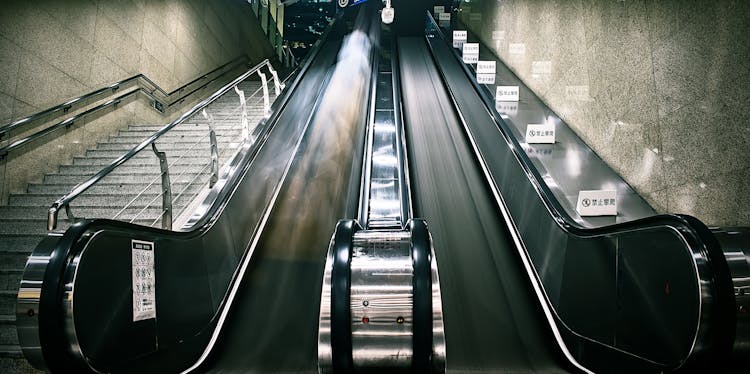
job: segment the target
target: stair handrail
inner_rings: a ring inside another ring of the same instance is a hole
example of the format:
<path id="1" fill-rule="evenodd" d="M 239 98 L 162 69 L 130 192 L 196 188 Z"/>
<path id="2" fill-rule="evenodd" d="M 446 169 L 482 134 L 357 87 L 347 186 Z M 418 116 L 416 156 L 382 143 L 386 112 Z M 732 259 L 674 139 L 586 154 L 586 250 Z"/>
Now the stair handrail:
<path id="1" fill-rule="evenodd" d="M 269 60 L 265 59 L 235 79 L 218 90 L 173 121 L 156 132 L 126 153 L 115 160 L 91 177 L 78 185 L 72 190 L 56 201 L 52 203 L 48 211 L 47 226 L 50 231 L 55 230 L 57 226 L 59 210 L 63 208 L 69 209 L 69 204 L 80 195 L 102 179 L 115 169 L 124 163 L 129 160 L 139 152 L 153 143 L 160 137 L 196 113 L 200 111 L 238 84 L 265 66 L 272 70 L 273 68 Z"/>
<path id="2" fill-rule="evenodd" d="M 109 107 L 114 107 L 126 98 L 139 93 L 146 95 L 151 101 L 151 107 L 164 114 L 165 109 L 183 101 L 187 97 L 199 90 L 204 88 L 235 68 L 250 61 L 244 54 L 214 69 L 171 91 L 167 92 L 142 73 L 103 87 L 65 102 L 0 127 L 0 140 L 11 131 L 31 124 L 54 113 L 62 112 L 59 116 L 67 114 L 73 107 L 87 102 L 87 100 L 107 92 L 115 92 L 125 86 L 135 83 L 138 88 L 116 97 L 82 112 L 57 122 L 21 139 L 14 141 L 8 145 L 0 148 L 0 160 L 6 156 L 13 150 L 47 135 L 64 127 L 68 128 L 81 119 Z M 182 94 L 188 87 L 202 81 L 204 83 Z M 223 71 L 210 79 L 208 79 L 218 71 Z M 176 93 L 180 95 L 173 98 Z"/>

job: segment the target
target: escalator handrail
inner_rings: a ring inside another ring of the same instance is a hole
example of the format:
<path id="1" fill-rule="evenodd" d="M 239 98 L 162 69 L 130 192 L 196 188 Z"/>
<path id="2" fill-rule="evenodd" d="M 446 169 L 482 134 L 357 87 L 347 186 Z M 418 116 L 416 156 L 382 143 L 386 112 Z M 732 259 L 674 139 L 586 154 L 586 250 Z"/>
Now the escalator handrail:
<path id="1" fill-rule="evenodd" d="M 62 301 L 65 285 L 64 277 L 76 251 L 80 250 L 86 233 L 93 229 L 100 230 L 108 226 L 121 231 L 134 230 L 143 230 L 175 237 L 188 238 L 200 233 L 215 214 L 220 213 L 217 208 L 229 195 L 232 186 L 238 181 L 240 173 L 236 173 L 228 181 L 220 198 L 215 201 L 211 210 L 206 213 L 203 219 L 193 226 L 193 230 L 186 232 L 174 232 L 117 221 L 102 219 L 79 221 L 68 229 L 49 255 L 50 261 L 44 274 L 44 280 L 39 302 L 40 313 L 38 318 L 39 334 L 43 355 L 48 368 L 74 368 L 77 372 L 92 371 L 84 363 L 65 353 L 70 346 L 66 341 L 67 334 L 63 316 Z M 273 124 L 277 122 L 280 114 L 287 105 L 293 92 L 309 69 L 320 50 L 323 43 L 319 41 L 291 74 L 294 78 L 274 104 L 271 115 L 262 121 Z M 211 335 L 211 331 L 217 324 L 221 314 L 216 312 L 202 331 L 194 336 L 198 338 L 206 334 Z M 255 144 L 262 144 L 274 126 L 268 126 Z M 320 40 L 325 40 L 337 21 L 333 21 Z M 227 306 L 226 295 L 217 309 L 217 312 Z M 229 286 L 238 281 L 239 272 L 235 271 Z M 244 261 L 247 251 L 240 261 Z M 246 159 L 252 160 L 252 155 Z"/>
<path id="2" fill-rule="evenodd" d="M 482 99 L 482 103 L 517 160 L 553 218 L 560 228 L 572 235 L 585 238 L 613 235 L 636 230 L 645 230 L 663 227 L 671 227 L 683 238 L 690 248 L 691 253 L 701 253 L 712 266 L 714 280 L 717 287 L 714 301 L 716 310 L 720 311 L 721 316 L 714 316 L 717 328 L 712 340 L 716 342 L 714 348 L 720 357 L 732 352 L 735 330 L 735 322 L 733 285 L 728 265 L 718 242 L 706 225 L 696 218 L 687 215 L 661 214 L 630 221 L 592 228 L 581 226 L 570 217 L 544 181 L 526 153 L 521 151 L 523 149 L 517 139 L 513 136 L 509 126 L 497 113 L 491 104 L 492 100 L 473 78 L 467 64 L 459 63 L 474 88 Z M 427 11 L 427 18 L 440 38 L 447 43 L 447 39 L 431 14 Z M 454 58 L 461 62 L 461 58 L 454 48 L 450 48 Z M 453 97 L 452 90 L 448 90 Z"/>

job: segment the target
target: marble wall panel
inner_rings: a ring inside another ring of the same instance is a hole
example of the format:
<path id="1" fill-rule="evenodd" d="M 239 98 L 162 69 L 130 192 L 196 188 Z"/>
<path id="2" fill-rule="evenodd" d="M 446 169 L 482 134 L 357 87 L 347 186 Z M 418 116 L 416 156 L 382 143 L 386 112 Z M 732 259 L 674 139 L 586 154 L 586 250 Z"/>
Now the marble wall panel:
<path id="1" fill-rule="evenodd" d="M 251 56 L 253 63 L 274 55 L 247 3 L 227 1 L 209 2 L 198 0 L 42 0 L 36 1 L 6 0 L 0 15 L 0 126 L 120 80 L 142 73 L 168 91 L 244 54 Z M 8 168 L 12 171 L 18 166 L 37 173 L 7 172 L 1 180 L 0 204 L 6 202 L 8 190 L 17 190 L 31 179 L 40 177 L 48 164 L 60 161 L 59 155 L 71 156 L 89 144 L 85 142 L 137 121 L 154 121 L 165 123 L 172 119 L 152 113 L 147 104 L 135 103 L 115 113 L 103 115 L 69 131 L 49 143 L 46 150 L 37 151 L 45 146 L 37 144 L 16 156 Z M 29 167 L 35 163 L 41 164 L 39 168 Z"/>
<path id="2" fill-rule="evenodd" d="M 472 9 L 460 13 L 460 17 L 530 87 L 554 110 L 615 170 L 660 212 L 676 212 L 695 215 L 709 224 L 750 225 L 747 191 L 739 187 L 750 166 L 750 119 L 745 108 L 750 104 L 750 10 L 750 2 L 737 0 L 644 0 L 624 1 L 602 0 L 510 0 L 504 1 L 481 0 L 461 4 Z M 533 71 L 534 61 L 551 60 L 551 75 L 542 79 Z M 509 43 L 524 43 L 525 55 L 510 55 Z M 484 14 L 479 25 L 469 22 L 471 13 L 479 10 Z M 503 30 L 503 40 L 492 40 L 493 30 Z M 714 203 L 710 196 L 718 196 L 734 205 Z M 581 92 L 585 85 L 588 97 L 584 100 L 571 92 Z"/>

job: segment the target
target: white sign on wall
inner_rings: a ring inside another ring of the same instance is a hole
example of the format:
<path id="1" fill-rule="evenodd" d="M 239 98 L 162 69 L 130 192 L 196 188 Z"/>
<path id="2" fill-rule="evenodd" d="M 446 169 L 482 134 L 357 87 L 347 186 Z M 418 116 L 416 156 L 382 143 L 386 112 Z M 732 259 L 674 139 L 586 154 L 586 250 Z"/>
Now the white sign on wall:
<path id="1" fill-rule="evenodd" d="M 445 11 L 444 6 L 434 6 L 434 13 L 437 14 L 444 13 Z"/>
<path id="2" fill-rule="evenodd" d="M 439 13 L 438 18 L 439 16 L 439 21 L 450 21 L 451 17 L 451 14 L 449 13 Z"/>
<path id="3" fill-rule="evenodd" d="M 137 240 L 131 240 L 132 260 L 133 317 L 133 322 L 138 321 L 156 318 L 155 297 L 154 252 L 154 243 Z"/>
<path id="4" fill-rule="evenodd" d="M 565 94 L 567 99 L 575 101 L 590 101 L 589 90 L 589 85 L 580 85 L 578 86 L 566 86 L 565 90 Z"/>
<path id="5" fill-rule="evenodd" d="M 496 101 L 495 106 L 496 111 L 500 114 L 503 114 L 509 116 L 513 116 L 517 115 L 518 109 L 518 101 Z"/>
<path id="6" fill-rule="evenodd" d="M 515 102 L 519 101 L 519 86 L 496 86 L 496 94 L 495 98 L 496 102 L 503 101 L 515 101 Z"/>
<path id="7" fill-rule="evenodd" d="M 583 190 L 579 192 L 576 210 L 580 216 L 617 216 L 617 199 L 615 190 Z"/>
<path id="8" fill-rule="evenodd" d="M 467 40 L 468 34 L 467 36 L 467 31 L 463 30 L 454 30 L 453 33 L 453 47 L 461 49 L 463 45 Z"/>
<path id="9" fill-rule="evenodd" d="M 524 55 L 525 53 L 525 44 L 523 43 L 510 43 L 509 46 L 509 53 L 513 55 Z"/>
<path id="10" fill-rule="evenodd" d="M 462 53 L 464 63 L 471 64 L 478 62 L 479 54 L 479 43 L 464 43 L 462 48 L 463 55 Z"/>
<path id="11" fill-rule="evenodd" d="M 554 124 L 528 124 L 527 126 L 526 135 L 525 139 L 527 144 L 551 144 L 555 143 L 555 128 Z"/>
<path id="12" fill-rule="evenodd" d="M 496 30 L 492 32 L 492 39 L 495 40 L 504 40 L 505 38 L 505 31 L 503 30 Z"/>
<path id="13" fill-rule="evenodd" d="M 480 84 L 495 84 L 496 66 L 496 61 L 477 61 L 477 82 Z"/>
<path id="14" fill-rule="evenodd" d="M 534 76 L 547 76 L 551 75 L 552 71 L 552 61 L 532 61 L 531 66 L 531 74 Z"/>

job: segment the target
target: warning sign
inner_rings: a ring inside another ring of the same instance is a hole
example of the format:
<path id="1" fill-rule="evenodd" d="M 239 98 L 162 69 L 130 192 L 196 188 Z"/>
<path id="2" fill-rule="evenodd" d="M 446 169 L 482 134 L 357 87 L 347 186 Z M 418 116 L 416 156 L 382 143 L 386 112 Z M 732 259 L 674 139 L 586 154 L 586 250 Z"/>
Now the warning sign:
<path id="1" fill-rule="evenodd" d="M 154 243 L 137 240 L 131 240 L 132 258 L 132 277 L 133 299 L 133 322 L 138 321 L 155 318 L 156 313 L 155 304 L 155 287 L 154 264 Z"/>

